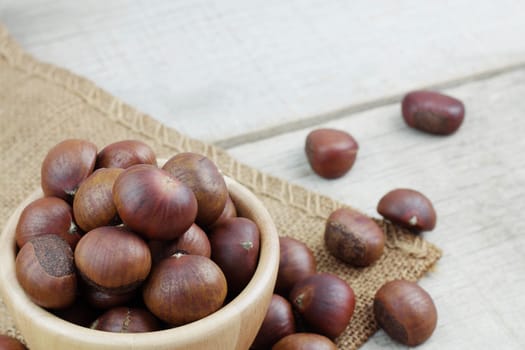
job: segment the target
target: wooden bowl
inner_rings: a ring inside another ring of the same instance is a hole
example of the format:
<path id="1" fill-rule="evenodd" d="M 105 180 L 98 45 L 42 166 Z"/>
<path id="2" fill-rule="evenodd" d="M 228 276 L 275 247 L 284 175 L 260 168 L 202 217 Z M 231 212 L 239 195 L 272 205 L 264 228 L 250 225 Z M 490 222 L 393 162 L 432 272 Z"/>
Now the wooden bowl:
<path id="1" fill-rule="evenodd" d="M 252 279 L 245 289 L 234 299 L 216 312 L 202 319 L 180 327 L 155 332 L 130 334 L 103 332 L 75 325 L 61 319 L 30 301 L 16 279 L 15 270 L 15 256 L 16 252 L 15 231 L 19 216 L 25 206 L 43 195 L 40 190 L 36 191 L 23 202 L 19 206 L 9 219 L 0 237 L 0 291 L 16 325 L 24 337 L 30 349 L 34 350 L 43 349 L 68 350 L 72 349 L 83 350 L 101 349 L 170 350 L 217 350 L 248 349 L 256 335 L 265 315 L 270 302 L 276 280 L 279 258 L 279 243 L 277 231 L 269 214 L 261 202 L 246 188 L 228 177 L 225 178 L 230 194 L 238 209 L 240 215 L 252 219 L 259 227 L 261 238 L 259 263 Z"/>

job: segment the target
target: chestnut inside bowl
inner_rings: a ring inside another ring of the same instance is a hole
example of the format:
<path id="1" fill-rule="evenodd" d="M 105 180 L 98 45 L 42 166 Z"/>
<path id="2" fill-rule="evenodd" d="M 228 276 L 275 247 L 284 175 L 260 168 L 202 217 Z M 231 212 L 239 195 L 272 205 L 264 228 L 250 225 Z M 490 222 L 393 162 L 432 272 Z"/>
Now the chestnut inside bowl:
<path id="1" fill-rule="evenodd" d="M 24 207 L 32 201 L 43 196 L 42 191 L 37 190 L 23 202 L 19 206 L 9 219 L 0 237 L 0 291 L 16 325 L 24 337 L 30 349 L 34 350 L 43 349 L 70 350 L 112 349 L 200 350 L 215 349 L 230 350 L 234 349 L 245 350 L 249 348 L 263 320 L 270 302 L 276 279 L 279 260 L 279 243 L 277 231 L 269 214 L 261 202 L 247 189 L 230 178 L 225 177 L 226 183 L 240 215 L 253 220 L 258 226 L 261 238 L 259 262 L 253 278 L 242 292 L 234 299 L 214 313 L 200 320 L 175 328 L 153 332 L 128 334 L 104 332 L 78 326 L 61 319 L 30 301 L 18 283 L 15 273 L 15 256 L 16 252 L 15 231 L 18 219 Z"/>

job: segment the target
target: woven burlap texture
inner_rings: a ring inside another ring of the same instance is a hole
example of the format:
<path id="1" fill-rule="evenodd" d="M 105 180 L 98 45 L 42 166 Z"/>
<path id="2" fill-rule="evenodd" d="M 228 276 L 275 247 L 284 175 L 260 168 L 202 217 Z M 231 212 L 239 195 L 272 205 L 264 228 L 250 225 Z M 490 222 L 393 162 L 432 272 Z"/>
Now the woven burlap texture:
<path id="1" fill-rule="evenodd" d="M 288 236 L 303 240 L 315 253 L 318 264 L 318 270 L 337 274 L 347 281 L 355 291 L 357 301 L 354 316 L 348 328 L 337 340 L 340 349 L 356 349 L 366 341 L 377 329 L 373 316 L 371 306 L 375 292 L 385 281 L 400 278 L 415 281 L 432 268 L 441 255 L 441 251 L 430 243 L 387 222 L 376 219 L 387 234 L 387 246 L 383 257 L 371 267 L 354 269 L 330 256 L 325 250 L 322 237 L 327 216 L 343 204 L 249 167 L 233 159 L 227 152 L 209 144 L 189 138 L 134 109 L 99 88 L 89 81 L 57 67 L 37 61 L 21 50 L 8 34 L 6 29 L 0 25 L 0 149 L 2 157 L 0 164 L 1 187 L 0 227 L 4 226 L 9 216 L 19 202 L 39 186 L 40 163 L 51 146 L 66 138 L 82 138 L 90 140 L 101 147 L 115 141 L 125 139 L 140 139 L 152 146 L 160 157 L 166 158 L 182 151 L 191 151 L 205 154 L 218 164 L 222 171 L 245 185 L 259 197 L 268 209 L 273 218 L 281 236 Z M 0 332 L 21 338 L 4 304 L 0 298 Z"/>

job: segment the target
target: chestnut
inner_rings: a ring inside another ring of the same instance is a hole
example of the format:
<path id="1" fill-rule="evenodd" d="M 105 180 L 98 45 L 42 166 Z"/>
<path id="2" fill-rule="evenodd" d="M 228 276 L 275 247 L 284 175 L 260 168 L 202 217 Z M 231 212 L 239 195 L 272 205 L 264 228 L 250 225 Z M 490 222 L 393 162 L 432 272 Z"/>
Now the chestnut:
<path id="1" fill-rule="evenodd" d="M 393 190 L 384 195 L 380 200 L 377 207 L 377 211 L 385 218 L 399 225 L 412 230 L 419 231 L 429 231 L 434 229 L 436 222 L 436 213 L 431 201 L 422 193 L 415 190 L 402 188 Z"/>
<path id="2" fill-rule="evenodd" d="M 174 239 L 183 234 L 194 222 L 197 212 L 197 202 L 195 196 L 190 188 L 169 173 L 152 165 L 141 164 L 132 166 L 124 170 L 116 179 L 113 188 L 113 199 L 119 215 L 125 225 L 135 232 L 147 239 L 156 239 L 167 240 Z"/>
<path id="3" fill-rule="evenodd" d="M 273 294 L 268 310 L 258 333 L 250 349 L 255 350 L 265 350 L 271 348 L 277 341 L 286 336 L 295 333 L 295 323 L 294 316 L 291 305 L 288 300 L 277 294 Z"/>
<path id="4" fill-rule="evenodd" d="M 179 326 L 202 318 L 218 310 L 223 304 L 227 294 L 227 284 L 225 276 L 219 267 L 210 259 L 202 256 L 177 253 L 171 257 L 163 260 L 153 268 L 143 288 L 143 299 L 148 309 L 158 318 L 174 326 Z"/>
<path id="5" fill-rule="evenodd" d="M 131 301 L 137 294 L 137 290 L 133 290 L 128 292 L 122 293 L 107 291 L 95 288 L 86 282 L 80 283 L 79 290 L 80 288 L 80 293 L 87 304 L 92 307 L 98 309 L 109 309 L 114 307 L 121 306 Z"/>
<path id="6" fill-rule="evenodd" d="M 97 146 L 88 141 L 79 139 L 68 139 L 59 143 L 49 150 L 41 166 L 41 186 L 45 196 L 55 196 L 71 202 L 79 184 L 93 172 L 95 165 L 97 153 Z"/>
<path id="7" fill-rule="evenodd" d="M 0 350 L 27 350 L 27 348 L 20 342 L 14 338 L 9 336 L 0 334 Z"/>
<path id="8" fill-rule="evenodd" d="M 356 267 L 363 267 L 368 266 L 376 261 L 382 256 L 386 239 L 383 230 L 379 227 L 377 223 L 367 216 L 356 211 L 350 208 L 341 208 L 334 211 L 327 219 L 324 236 L 325 244 L 329 252 L 334 256 Z"/>
<path id="9" fill-rule="evenodd" d="M 338 178 L 346 174 L 352 167 L 356 159 L 358 148 L 358 144 L 352 136 L 345 131 L 334 129 L 323 128 L 311 131 L 307 136 L 305 144 L 305 151 L 309 164 L 314 172 L 323 178 L 332 179 Z"/>
<path id="10" fill-rule="evenodd" d="M 393 339 L 405 345 L 411 346 L 415 346 L 424 342 L 432 335 L 437 323 L 437 311 L 433 301 L 429 294 L 416 283 L 404 280 L 395 280 L 386 283 L 378 290 L 374 298 L 373 307 L 374 315 L 377 323 Z"/>
<path id="11" fill-rule="evenodd" d="M 76 193 L 73 203 L 73 210 L 75 219 L 78 226 L 85 232 L 89 231 L 97 227 L 109 225 L 113 223 L 118 223 L 117 216 L 117 211 L 113 201 L 112 190 L 115 180 L 123 170 L 116 168 L 109 169 L 104 168 L 95 170 L 86 180 L 81 183 Z"/>
<path id="12" fill-rule="evenodd" d="M 256 269 L 258 261 L 260 242 L 260 234 L 257 226 L 252 220 L 242 217 L 237 217 L 224 220 L 213 228 L 209 234 L 209 238 L 211 246 L 211 258 L 223 271 L 227 281 L 230 295 L 236 295 L 249 283 Z"/>
<path id="13" fill-rule="evenodd" d="M 98 154 L 96 160 L 96 168 L 120 168 L 125 169 L 133 165 L 140 164 L 146 164 L 157 165 L 156 155 L 152 148 L 144 142 L 137 140 L 124 140 L 112 143 L 104 147 Z"/>
<path id="14" fill-rule="evenodd" d="M 426 91 L 421 90 L 411 92 L 404 96 L 402 103 L 402 115 L 407 125 L 411 127 L 428 133 L 440 135 L 446 135 L 454 133 L 461 125 L 463 121 L 465 113 L 465 108 L 462 102 L 455 98 L 433 91 Z"/>
<path id="15" fill-rule="evenodd" d="M 308 325 L 313 330 L 317 333 L 324 335 L 330 338 L 335 338 L 341 334 L 347 327 L 353 314 L 355 306 L 355 295 L 353 289 L 343 280 L 334 274 L 326 273 L 317 273 L 297 282 L 291 292 L 289 298 L 293 306 Z"/>
<path id="16" fill-rule="evenodd" d="M 223 211 L 217 220 L 210 225 L 210 227 L 211 227 L 218 224 L 223 220 L 229 218 L 237 217 L 238 216 L 236 207 L 230 195 L 228 195 L 225 206 Z"/>
<path id="17" fill-rule="evenodd" d="M 73 261 L 73 251 L 66 241 L 58 236 L 53 234 L 46 234 L 37 236 L 25 244 L 20 250 L 16 258 L 15 263 L 16 274 L 18 281 L 25 292 L 34 303 L 45 308 L 56 309 L 65 308 L 73 304 L 75 300 L 77 288 L 77 280 L 75 268 Z"/>
<path id="18" fill-rule="evenodd" d="M 90 231 L 83 236 L 77 245 L 75 252 L 75 263 L 82 279 L 90 285 L 102 291 L 120 294 L 130 292 L 141 284 L 149 274 L 151 266 L 151 258 L 150 251 L 146 243 L 137 235 L 123 227 L 105 226 Z"/>
<path id="19" fill-rule="evenodd" d="M 188 230 L 179 237 L 174 240 L 169 241 L 153 240 L 148 242 L 154 265 L 163 259 L 171 256 L 177 252 L 185 252 L 188 254 L 204 256 L 210 258 L 211 256 L 211 246 L 207 235 L 197 224 L 192 224 Z"/>
<path id="20" fill-rule="evenodd" d="M 290 237 L 279 237 L 280 249 L 280 258 L 277 278 L 275 288 L 276 293 L 283 295 L 287 297 L 296 282 L 316 273 L 316 261 L 312 251 L 307 245 L 300 241 Z"/>
<path id="21" fill-rule="evenodd" d="M 90 328 L 103 331 L 119 333 L 136 333 L 157 331 L 161 328 L 159 322 L 149 311 L 140 308 L 116 307 L 107 311 L 95 320 Z"/>
<path id="22" fill-rule="evenodd" d="M 193 190 L 198 203 L 198 211 L 196 219 L 196 223 L 202 227 L 206 227 L 218 219 L 224 208 L 229 194 L 223 177 L 216 165 L 208 158 L 200 154 L 189 152 L 177 154 L 168 160 L 162 168 L 174 176 Z"/>
<path id="23" fill-rule="evenodd" d="M 20 248 L 30 240 L 36 236 L 44 234 L 56 234 L 65 240 L 71 247 L 74 250 L 81 237 L 81 233 L 73 219 L 73 212 L 71 206 L 65 201 L 56 197 L 44 197 L 34 201 L 24 208 L 20 216 L 16 229 L 15 234 L 17 245 Z"/>
<path id="24" fill-rule="evenodd" d="M 84 327 L 89 327 L 92 323 L 98 316 L 100 314 L 99 310 L 94 309 L 86 303 L 81 298 L 77 298 L 73 304 L 67 308 L 63 309 L 54 310 L 53 313 L 60 318 L 74 324 Z"/>
<path id="25" fill-rule="evenodd" d="M 324 336 L 318 334 L 312 333 L 296 333 L 287 336 L 283 338 L 278 342 L 270 349 L 275 350 L 337 350 L 336 345 L 328 338 Z"/>

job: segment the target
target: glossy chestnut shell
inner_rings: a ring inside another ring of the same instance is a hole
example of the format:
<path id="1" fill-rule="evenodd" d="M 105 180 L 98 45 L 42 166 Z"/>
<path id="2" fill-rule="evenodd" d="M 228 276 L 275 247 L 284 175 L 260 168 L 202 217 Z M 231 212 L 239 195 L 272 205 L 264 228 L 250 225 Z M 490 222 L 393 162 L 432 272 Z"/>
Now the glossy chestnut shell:
<path id="1" fill-rule="evenodd" d="M 26 243 L 20 250 L 15 260 L 15 264 L 17 280 L 26 293 L 34 303 L 45 308 L 57 309 L 69 307 L 75 301 L 77 288 L 77 278 L 73 258 L 73 252 L 67 242 L 55 234 L 39 235 Z"/>
<path id="2" fill-rule="evenodd" d="M 55 196 L 71 202 L 76 191 L 81 182 L 87 178 L 94 171 L 97 153 L 97 146 L 88 141 L 79 139 L 68 139 L 59 143 L 49 150 L 41 166 L 41 186 L 45 196 Z"/>
<path id="3" fill-rule="evenodd" d="M 336 345 L 328 338 L 324 336 L 318 334 L 312 333 L 296 333 L 287 336 L 283 338 L 277 343 L 272 347 L 272 350 L 337 350 Z"/>
<path id="4" fill-rule="evenodd" d="M 399 225 L 412 230 L 419 231 L 426 231 L 433 230 L 436 224 L 436 213 L 431 201 L 422 193 L 415 190 L 402 188 L 393 190 L 384 195 L 380 200 L 377 207 L 377 212 L 387 219 Z"/>
<path id="5" fill-rule="evenodd" d="M 83 280 L 93 287 L 106 292 L 122 294 L 131 291 L 140 285 L 149 274 L 151 266 L 151 258 L 150 251 L 146 243 L 137 235 L 123 227 L 104 226 L 94 229 L 85 234 L 77 245 L 75 252 L 75 264 Z"/>
<path id="6" fill-rule="evenodd" d="M 21 247 L 34 237 L 45 234 L 55 234 L 63 238 L 74 250 L 81 237 L 81 232 L 73 220 L 73 212 L 71 206 L 65 201 L 56 197 L 46 197 L 37 199 L 24 208 L 17 224 L 16 231 L 16 238 L 17 246 Z"/>
<path id="7" fill-rule="evenodd" d="M 288 300 L 279 295 L 274 294 L 264 320 L 254 341 L 250 349 L 255 350 L 265 350 L 271 348 L 277 341 L 286 336 L 295 333 L 295 323 L 293 311 L 291 305 Z"/>
<path id="8" fill-rule="evenodd" d="M 133 165 L 140 164 L 146 164 L 157 165 L 157 161 L 155 153 L 151 147 L 142 141 L 136 140 L 124 140 L 112 143 L 103 148 L 98 154 L 96 160 L 96 168 L 120 168 L 125 169 Z"/>
<path id="9" fill-rule="evenodd" d="M 403 344 L 411 346 L 415 346 L 420 344 L 427 340 L 432 334 L 437 324 L 437 311 L 433 301 L 429 294 L 417 284 L 413 282 L 402 280 L 395 280 L 386 283 L 378 290 L 375 296 L 373 305 L 374 315 L 376 320 L 379 325 L 390 337 Z"/>
<path id="10" fill-rule="evenodd" d="M 110 332 L 121 333 L 131 333 L 152 332 L 160 329 L 160 323 L 149 311 L 140 308 L 116 307 L 107 311 L 96 319 L 90 327 L 93 329 Z"/>
<path id="11" fill-rule="evenodd" d="M 382 256 L 386 239 L 383 230 L 376 223 L 376 222 L 367 216 L 349 208 L 341 208 L 334 211 L 327 219 L 324 236 L 325 244 L 329 252 L 336 257 L 354 266 L 359 267 L 369 266 L 376 261 Z"/>
<path id="12" fill-rule="evenodd" d="M 198 202 L 198 211 L 196 219 L 196 223 L 202 227 L 206 227 L 216 221 L 223 211 L 229 194 L 223 177 L 216 165 L 208 158 L 200 154 L 189 152 L 177 154 L 168 160 L 162 168 L 192 189 Z"/>
<path id="13" fill-rule="evenodd" d="M 113 199 L 119 215 L 125 225 L 135 232 L 148 239 L 155 239 L 168 240 L 177 238 L 185 232 L 194 223 L 197 212 L 197 202 L 191 189 L 169 173 L 152 165 L 139 164 L 128 168 L 121 173 L 116 180 L 113 187 Z"/>
<path id="14" fill-rule="evenodd" d="M 205 257 L 196 255 L 187 255 L 178 253 L 171 257 L 163 260 L 154 267 L 143 289 L 143 299 L 148 309 L 158 318 L 174 326 L 182 325 L 202 318 L 218 310 L 223 304 L 227 294 L 227 284 L 226 279 L 220 268 L 211 260 Z"/>
<path id="15" fill-rule="evenodd" d="M 276 293 L 288 297 L 289 293 L 297 281 L 301 280 L 315 273 L 316 273 L 316 261 L 312 251 L 305 243 L 290 237 L 279 237 L 280 249 L 280 256 L 278 274 L 275 289 Z"/>
<path id="16" fill-rule="evenodd" d="M 118 222 L 117 210 L 113 200 L 113 196 L 112 191 L 115 180 L 120 175 L 123 170 L 116 168 L 109 169 L 104 168 L 96 170 L 85 180 L 81 183 L 76 193 L 73 203 L 73 210 L 75 219 L 77 224 L 83 231 L 87 232 L 95 228 L 113 224 Z"/>
<path id="17" fill-rule="evenodd" d="M 341 334 L 347 327 L 352 317 L 355 306 L 355 295 L 351 287 L 344 281 L 336 275 L 328 273 L 317 273 L 297 282 L 291 292 L 289 298 L 293 306 L 308 325 L 313 330 L 317 333 L 324 335 L 330 338 L 335 338 Z"/>

